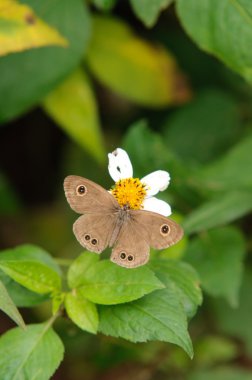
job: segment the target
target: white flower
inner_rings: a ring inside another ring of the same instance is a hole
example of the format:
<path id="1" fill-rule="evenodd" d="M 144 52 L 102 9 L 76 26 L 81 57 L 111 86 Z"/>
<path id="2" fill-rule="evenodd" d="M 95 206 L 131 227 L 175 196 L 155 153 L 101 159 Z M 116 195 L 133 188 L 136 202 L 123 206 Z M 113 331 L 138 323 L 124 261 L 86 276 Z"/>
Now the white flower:
<path id="1" fill-rule="evenodd" d="M 162 200 L 157 199 L 154 195 L 161 191 L 165 190 L 168 186 L 170 181 L 170 176 L 168 172 L 161 170 L 155 171 L 144 177 L 140 180 L 136 178 L 133 178 L 133 168 L 127 152 L 120 148 L 118 148 L 113 152 L 108 154 L 109 162 L 108 169 L 112 178 L 116 183 L 115 188 L 111 190 L 112 193 L 116 198 L 122 207 L 125 203 L 134 209 L 142 209 L 155 212 L 168 217 L 171 213 L 171 208 L 169 204 Z"/>

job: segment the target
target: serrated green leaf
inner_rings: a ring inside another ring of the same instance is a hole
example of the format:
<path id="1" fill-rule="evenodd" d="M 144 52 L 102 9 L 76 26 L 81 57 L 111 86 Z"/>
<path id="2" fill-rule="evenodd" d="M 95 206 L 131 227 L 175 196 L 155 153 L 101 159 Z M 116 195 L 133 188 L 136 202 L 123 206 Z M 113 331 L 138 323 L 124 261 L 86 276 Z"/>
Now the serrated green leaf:
<path id="1" fill-rule="evenodd" d="M 56 45 L 67 46 L 67 42 L 65 38 L 58 33 L 58 31 L 51 27 L 36 16 L 36 15 L 30 7 L 20 4 L 16 1 L 12 0 L 2 0 L 0 10 L 0 57 L 9 53 L 22 51 L 31 48 L 52 45 Z"/>
<path id="2" fill-rule="evenodd" d="M 87 76 L 82 69 L 78 69 L 73 73 L 47 96 L 43 101 L 43 107 L 46 111 L 69 136 L 80 145 L 93 157 L 100 163 L 104 163 L 106 157 L 100 125 L 97 106 L 94 94 Z"/>
<path id="3" fill-rule="evenodd" d="M 37 263 L 30 261 L 0 260 L 0 269 L 14 280 L 23 286 L 31 290 L 40 294 L 45 294 L 59 291 L 61 286 L 61 279 L 58 274 L 58 273 L 43 264 Z"/>
<path id="4" fill-rule="evenodd" d="M 16 282 L 10 278 L 10 277 L 0 270 L 0 279 L 3 283 L 7 289 L 9 294 L 17 307 L 29 307 L 37 305 L 49 299 L 49 296 L 47 295 L 38 294 L 27 289 Z"/>
<path id="5" fill-rule="evenodd" d="M 161 11 L 163 10 L 170 5 L 173 1 L 174 0 L 130 0 L 133 9 L 135 13 L 144 24 L 149 27 L 153 26 L 156 22 Z"/>
<path id="6" fill-rule="evenodd" d="M 176 0 L 177 12 L 181 22 L 187 32 L 196 43 L 204 50 L 214 55 L 221 60 L 228 66 L 242 75 L 250 81 L 252 80 L 252 53 L 251 49 L 252 31 L 251 27 L 252 17 L 252 4 L 250 0 L 200 0 Z"/>
<path id="7" fill-rule="evenodd" d="M 78 288 L 79 294 L 91 301 L 95 303 L 109 305 L 128 302 L 139 298 L 157 289 L 163 288 L 164 286 L 157 278 L 151 270 L 145 266 L 140 267 L 128 270 L 127 268 L 120 267 L 108 260 L 102 260 L 87 269 L 84 274 L 83 280 Z"/>
<path id="8" fill-rule="evenodd" d="M 215 193 L 218 191 L 229 191 L 238 190 L 246 188 L 250 190 L 252 189 L 252 178 L 251 173 L 252 161 L 252 157 L 251 153 L 252 149 L 252 134 L 249 134 L 229 150 L 227 154 L 226 154 L 218 160 L 204 168 L 197 173 L 197 181 L 199 186 Z"/>
<path id="9" fill-rule="evenodd" d="M 158 340 L 173 343 L 183 348 L 191 358 L 193 355 L 193 351 L 191 341 L 187 331 L 186 315 L 183 307 L 178 300 L 177 293 L 174 289 L 170 288 L 160 290 L 156 291 L 136 301 L 122 305 L 116 305 L 108 307 L 104 306 L 99 306 L 100 321 L 99 330 L 106 335 L 110 335 L 116 337 L 120 337 L 135 342 L 145 342 L 149 340 Z"/>
<path id="10" fill-rule="evenodd" d="M 188 104 L 174 112 L 165 122 L 163 128 L 166 143 L 168 147 L 187 163 L 204 163 L 216 158 L 224 153 L 237 138 L 240 125 L 240 117 L 238 107 L 235 101 L 228 93 L 215 89 L 210 89 L 198 93 L 196 97 Z"/>
<path id="11" fill-rule="evenodd" d="M 192 317 L 196 312 L 197 308 L 202 302 L 202 295 L 201 290 L 199 285 L 200 283 L 199 277 L 195 270 L 191 266 L 186 263 L 179 261 L 175 260 L 161 259 L 155 259 L 150 262 L 151 269 L 153 269 L 157 277 L 165 284 L 167 288 L 173 288 L 177 293 L 178 298 L 179 302 L 184 306 L 184 310 L 188 317 Z"/>
<path id="12" fill-rule="evenodd" d="M 63 358 L 64 347 L 58 335 L 50 328 L 50 324 L 45 324 L 30 325 L 24 330 L 17 328 L 10 330 L 0 337 L 0 378 L 6 380 L 36 379 L 43 380 L 49 380 L 59 365 Z"/>
<path id="13" fill-rule="evenodd" d="M 89 15 L 85 3 L 81 0 L 77 0 L 69 2 L 69 0 L 55 0 L 45 5 L 45 0 L 23 0 L 22 2 L 32 7 L 38 16 L 55 28 L 68 40 L 69 44 L 67 48 L 63 48 L 55 46 L 40 48 L 18 53 L 14 53 L 1 58 L 0 67 L 1 76 L 0 87 L 0 122 L 9 120 L 26 111 L 37 103 L 58 84 L 60 83 L 63 78 L 75 68 L 81 60 L 85 51 L 89 37 L 90 25 Z"/>
<path id="14" fill-rule="evenodd" d="M 0 310 L 1 310 L 6 314 L 21 327 L 24 328 L 25 324 L 22 317 L 11 298 L 10 297 L 5 287 L 1 281 L 0 282 Z"/>
<path id="15" fill-rule="evenodd" d="M 190 91 L 181 74 L 174 58 L 167 50 L 160 46 L 155 46 L 135 35 L 129 26 L 121 20 L 110 17 L 100 17 L 96 16 L 93 20 L 93 33 L 87 54 L 87 64 L 94 75 L 104 84 L 117 93 L 132 101 L 142 105 L 156 108 L 165 107 L 171 104 L 175 104 L 187 101 L 190 95 Z"/>
<path id="16" fill-rule="evenodd" d="M 99 257 L 97 254 L 89 252 L 84 252 L 84 253 L 77 257 L 74 261 L 69 268 L 67 275 L 68 283 L 69 287 L 73 289 L 80 286 L 85 276 L 85 272 L 87 271 L 89 267 L 95 264 L 99 261 Z"/>
<path id="17" fill-rule="evenodd" d="M 61 272 L 60 268 L 50 254 L 49 254 L 43 249 L 37 246 L 29 244 L 23 244 L 25 245 L 20 245 L 13 248 L 7 249 L 0 252 L 0 262 L 3 261 L 9 260 L 20 261 L 32 261 L 44 264 L 59 274 L 61 274 Z"/>
<path id="18" fill-rule="evenodd" d="M 215 297 L 225 297 L 233 307 L 238 305 L 238 294 L 241 282 L 243 267 L 243 260 L 246 250 L 244 238 L 240 231 L 236 228 L 231 226 L 212 230 L 207 232 L 192 240 L 192 241 L 188 246 L 184 259 L 194 266 L 199 274 L 202 286 L 206 292 Z"/>
<path id="19" fill-rule="evenodd" d="M 249 213 L 252 209 L 252 192 L 244 190 L 245 191 L 231 191 L 227 193 L 221 194 L 215 199 L 209 201 L 203 204 L 191 212 L 184 220 L 182 224 L 184 229 L 188 235 L 197 232 L 203 231 L 211 228 L 220 226 L 231 222 Z"/>
<path id="20" fill-rule="evenodd" d="M 77 290 L 77 292 L 67 294 L 65 300 L 65 305 L 67 313 L 70 319 L 78 326 L 83 330 L 87 331 L 91 333 L 96 334 L 97 333 L 99 320 L 97 309 L 95 304 L 89 301 L 80 295 Z"/>
<path id="21" fill-rule="evenodd" d="M 247 351 L 250 356 L 252 355 L 252 332 L 251 325 L 252 303 L 251 291 L 252 287 L 252 272 L 249 268 L 245 273 L 243 281 L 241 287 L 239 297 L 239 307 L 235 309 L 231 307 L 227 303 L 220 300 L 214 300 L 211 304 L 211 310 L 214 310 L 216 319 L 216 323 L 218 327 L 218 330 L 231 337 L 235 337 L 240 340 L 244 342 Z"/>

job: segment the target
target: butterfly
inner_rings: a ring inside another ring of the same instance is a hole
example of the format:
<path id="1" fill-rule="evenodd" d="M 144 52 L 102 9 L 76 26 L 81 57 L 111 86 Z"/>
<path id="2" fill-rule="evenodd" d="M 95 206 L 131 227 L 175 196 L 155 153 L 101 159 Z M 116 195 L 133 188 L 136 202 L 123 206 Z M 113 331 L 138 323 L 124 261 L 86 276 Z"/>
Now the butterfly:
<path id="1" fill-rule="evenodd" d="M 156 249 L 164 249 L 178 242 L 183 237 L 183 230 L 176 222 L 157 213 L 145 210 L 136 210 L 130 209 L 128 205 L 121 207 L 114 196 L 109 192 L 99 185 L 85 178 L 79 176 L 71 175 L 64 179 L 64 189 L 67 200 L 71 208 L 77 213 L 82 214 L 75 222 L 73 226 L 73 231 L 78 242 L 88 250 L 99 254 L 108 247 L 113 247 L 110 259 L 114 263 L 127 268 L 134 268 L 145 264 L 149 259 L 150 246 Z"/>

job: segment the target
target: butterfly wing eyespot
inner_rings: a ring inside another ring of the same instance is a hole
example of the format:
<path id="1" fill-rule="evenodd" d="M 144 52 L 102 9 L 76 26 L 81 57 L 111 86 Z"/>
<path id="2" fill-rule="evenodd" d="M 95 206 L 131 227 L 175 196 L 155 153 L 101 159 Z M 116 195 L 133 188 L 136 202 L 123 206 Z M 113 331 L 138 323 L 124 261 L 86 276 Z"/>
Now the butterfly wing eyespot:
<path id="1" fill-rule="evenodd" d="M 134 256 L 132 255 L 128 255 L 127 260 L 131 262 L 132 261 L 134 261 Z"/>
<path id="2" fill-rule="evenodd" d="M 98 244 L 98 240 L 95 238 L 94 238 L 91 240 L 91 244 L 95 246 L 96 245 Z"/>
<path id="3" fill-rule="evenodd" d="M 92 238 L 91 237 L 89 234 L 86 234 L 84 237 L 85 240 L 88 241 Z"/>
<path id="4" fill-rule="evenodd" d="M 76 188 L 76 192 L 77 196 L 83 196 L 87 194 L 87 190 L 86 186 L 82 185 L 78 185 Z"/>
<path id="5" fill-rule="evenodd" d="M 160 228 L 160 231 L 163 236 L 164 234 L 164 236 L 169 234 L 170 232 L 170 226 L 169 228 L 168 224 L 162 224 Z"/>
<path id="6" fill-rule="evenodd" d="M 125 260 L 127 255 L 126 254 L 125 252 L 121 252 L 120 254 L 120 258 L 123 260 Z"/>

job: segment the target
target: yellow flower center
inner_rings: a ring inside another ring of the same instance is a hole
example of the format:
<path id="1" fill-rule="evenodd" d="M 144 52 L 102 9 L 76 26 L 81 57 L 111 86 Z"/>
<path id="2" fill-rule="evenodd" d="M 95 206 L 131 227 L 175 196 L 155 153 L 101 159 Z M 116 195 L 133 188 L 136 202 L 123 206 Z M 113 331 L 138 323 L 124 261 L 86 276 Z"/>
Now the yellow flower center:
<path id="1" fill-rule="evenodd" d="M 121 207 L 127 206 L 131 209 L 135 209 L 135 210 L 143 208 L 143 201 L 146 195 L 146 185 L 142 183 L 138 178 L 125 178 L 127 179 L 122 179 L 116 182 L 114 187 L 111 190 L 112 195 L 115 197 Z"/>

